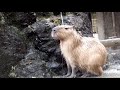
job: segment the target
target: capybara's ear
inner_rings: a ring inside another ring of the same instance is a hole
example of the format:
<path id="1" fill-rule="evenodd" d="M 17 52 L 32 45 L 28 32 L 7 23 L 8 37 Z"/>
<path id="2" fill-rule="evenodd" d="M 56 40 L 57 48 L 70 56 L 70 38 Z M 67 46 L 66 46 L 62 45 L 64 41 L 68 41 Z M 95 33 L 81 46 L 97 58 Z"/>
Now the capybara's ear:
<path id="1" fill-rule="evenodd" d="M 76 29 L 74 25 L 72 26 L 74 30 Z"/>
<path id="2" fill-rule="evenodd" d="M 77 32 L 82 36 L 82 32 L 80 31 Z"/>
<path id="3" fill-rule="evenodd" d="M 73 30 L 77 31 L 76 30 L 76 27 L 74 26 L 73 25 Z"/>

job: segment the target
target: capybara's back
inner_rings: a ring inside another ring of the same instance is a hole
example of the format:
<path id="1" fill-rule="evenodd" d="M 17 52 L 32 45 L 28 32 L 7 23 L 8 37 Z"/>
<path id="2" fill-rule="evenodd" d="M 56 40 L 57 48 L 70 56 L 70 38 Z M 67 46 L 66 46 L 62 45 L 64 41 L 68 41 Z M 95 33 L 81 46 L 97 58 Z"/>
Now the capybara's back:
<path id="1" fill-rule="evenodd" d="M 103 65 L 106 63 L 107 53 L 106 49 L 103 45 L 103 44 L 100 43 L 99 40 L 95 39 L 96 38 L 86 37 L 82 37 L 80 43 L 81 41 L 80 45 L 75 49 L 77 50 L 73 50 L 75 51 L 71 53 L 74 53 L 76 58 L 77 62 L 76 64 L 82 69 L 88 70 L 87 71 L 97 75 L 102 75 L 103 70 L 102 69 Z"/>

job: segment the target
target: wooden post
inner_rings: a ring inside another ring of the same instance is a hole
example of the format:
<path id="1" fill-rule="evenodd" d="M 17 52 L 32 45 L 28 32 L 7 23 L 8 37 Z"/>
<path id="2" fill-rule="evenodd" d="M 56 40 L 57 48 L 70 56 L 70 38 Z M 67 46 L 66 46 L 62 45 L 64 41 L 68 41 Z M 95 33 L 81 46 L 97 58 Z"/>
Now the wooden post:
<path id="1" fill-rule="evenodd" d="M 115 27 L 116 35 L 119 39 L 120 37 L 120 12 L 114 12 L 115 20 Z"/>
<path id="2" fill-rule="evenodd" d="M 98 37 L 100 40 L 104 40 L 105 39 L 104 26 L 104 25 L 103 12 L 96 12 L 97 23 L 96 24 L 98 25 L 96 25 L 98 29 Z"/>
<path id="3" fill-rule="evenodd" d="M 116 36 L 115 24 L 115 17 L 114 12 L 112 12 L 112 16 L 113 26 L 113 36 Z"/>

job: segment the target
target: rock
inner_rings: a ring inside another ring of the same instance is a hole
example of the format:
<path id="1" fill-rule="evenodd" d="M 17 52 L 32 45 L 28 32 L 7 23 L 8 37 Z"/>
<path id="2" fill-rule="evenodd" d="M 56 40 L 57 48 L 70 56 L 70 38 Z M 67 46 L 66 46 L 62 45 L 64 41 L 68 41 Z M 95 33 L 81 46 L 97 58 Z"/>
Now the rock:
<path id="1" fill-rule="evenodd" d="M 33 24 L 36 20 L 36 17 L 34 13 L 32 12 L 3 12 L 5 19 L 6 24 L 11 25 L 13 25 L 19 28 L 23 28 L 22 29 L 28 26 L 29 25 Z"/>
<path id="2" fill-rule="evenodd" d="M 47 77 L 45 78 L 51 77 L 50 74 L 51 73 L 55 74 L 54 70 L 52 71 L 53 68 L 57 68 L 61 66 L 62 65 L 58 62 L 61 61 L 61 56 L 60 51 L 57 51 L 57 53 L 60 53 L 55 55 L 55 52 L 59 45 L 59 44 L 54 41 L 51 37 L 51 31 L 52 25 L 54 26 L 54 24 L 53 24 L 50 23 L 50 26 L 49 24 L 46 20 L 40 22 L 40 21 L 35 23 L 29 27 L 24 29 L 23 31 L 24 31 L 27 37 L 28 42 L 29 40 L 28 51 L 24 59 L 20 61 L 20 62 L 19 66 L 15 69 L 14 73 L 18 74 L 17 75 L 17 77 L 28 77 L 26 78 L 33 77 Z M 13 72 L 14 71 L 10 72 L 13 73 Z"/>
<path id="3" fill-rule="evenodd" d="M 24 35 L 23 35 L 19 33 L 19 29 L 13 26 L 2 26 L 0 29 L 0 75 L 1 79 L 2 77 L 4 78 L 9 77 L 8 75 L 12 66 L 16 65 L 20 60 L 24 58 L 26 51 L 27 53 L 26 45 L 24 41 Z"/>

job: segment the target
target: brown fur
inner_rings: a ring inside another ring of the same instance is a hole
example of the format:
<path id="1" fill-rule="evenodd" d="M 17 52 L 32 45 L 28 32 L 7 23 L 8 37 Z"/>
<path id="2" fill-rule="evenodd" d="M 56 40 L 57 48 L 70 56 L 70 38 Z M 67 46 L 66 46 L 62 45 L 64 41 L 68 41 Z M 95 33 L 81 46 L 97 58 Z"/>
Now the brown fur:
<path id="1" fill-rule="evenodd" d="M 72 29 L 74 28 L 68 25 L 60 25 L 62 26 L 58 26 L 54 28 L 53 27 L 52 36 L 55 40 L 56 39 L 60 40 L 60 46 L 61 52 L 63 55 L 65 59 L 67 64 L 69 64 L 72 69 L 74 70 L 75 67 L 79 67 L 82 70 L 86 70 L 86 71 L 96 75 L 102 75 L 103 71 L 102 67 L 104 67 L 102 66 L 106 63 L 107 53 L 106 48 L 98 41 L 100 40 L 90 37 L 85 37 L 79 36 L 81 35 L 77 33 L 76 30 Z M 73 72 L 74 74 L 74 71 Z"/>

